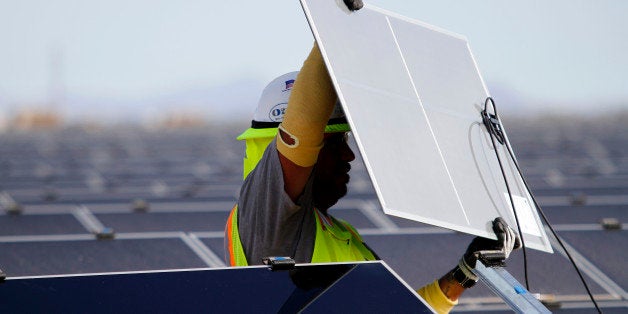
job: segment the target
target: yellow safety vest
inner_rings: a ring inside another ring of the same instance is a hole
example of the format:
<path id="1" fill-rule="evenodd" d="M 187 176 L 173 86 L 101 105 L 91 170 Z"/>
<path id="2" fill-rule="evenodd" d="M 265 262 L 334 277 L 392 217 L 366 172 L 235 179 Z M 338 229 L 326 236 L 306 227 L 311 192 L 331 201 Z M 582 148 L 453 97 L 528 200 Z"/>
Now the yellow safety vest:
<path id="1" fill-rule="evenodd" d="M 376 259 L 372 252 L 365 246 L 362 239 L 356 230 L 349 224 L 343 220 L 324 215 L 317 210 L 313 210 L 316 220 L 316 233 L 313 253 L 311 263 L 338 262 L 342 262 L 372 260 Z M 226 224 L 226 237 L 225 241 L 228 241 L 228 247 L 230 259 L 228 262 L 232 266 L 249 266 L 239 236 L 237 214 L 237 204 L 232 210 Z"/>
<path id="2" fill-rule="evenodd" d="M 313 210 L 316 217 L 316 233 L 314 249 L 311 263 L 334 262 L 343 262 L 372 260 L 376 259 L 372 252 L 365 246 L 360 236 L 354 228 L 349 224 L 340 219 L 336 219 L 330 216 L 325 216 L 317 210 Z M 225 241 L 228 241 L 228 247 L 230 258 L 229 264 L 232 266 L 249 266 L 239 237 L 237 218 L 237 204 L 232 210 L 226 225 L 226 236 Z M 448 299 L 440 289 L 438 280 L 416 291 L 439 313 L 448 313 L 458 303 Z"/>

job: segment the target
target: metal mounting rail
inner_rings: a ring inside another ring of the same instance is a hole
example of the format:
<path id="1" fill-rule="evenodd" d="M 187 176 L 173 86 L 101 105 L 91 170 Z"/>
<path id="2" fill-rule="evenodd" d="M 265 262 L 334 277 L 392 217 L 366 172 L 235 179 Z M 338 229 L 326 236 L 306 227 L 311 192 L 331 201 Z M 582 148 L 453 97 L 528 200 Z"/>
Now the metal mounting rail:
<path id="1" fill-rule="evenodd" d="M 517 313 L 551 313 L 547 308 L 528 291 L 509 273 L 502 267 L 487 267 L 480 262 L 476 266 L 474 271 L 480 278 L 494 293 L 500 297 Z"/>

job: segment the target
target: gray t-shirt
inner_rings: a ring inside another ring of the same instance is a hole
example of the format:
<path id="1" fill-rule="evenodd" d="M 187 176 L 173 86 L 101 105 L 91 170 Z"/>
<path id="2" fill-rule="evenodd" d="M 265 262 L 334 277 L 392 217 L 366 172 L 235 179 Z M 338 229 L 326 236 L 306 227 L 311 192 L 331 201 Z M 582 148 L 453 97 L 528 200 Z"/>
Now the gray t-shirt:
<path id="1" fill-rule="evenodd" d="M 268 146 L 256 167 L 246 178 L 241 189 L 238 204 L 238 229 L 242 245 L 249 265 L 262 264 L 262 258 L 272 256 L 292 256 L 296 246 L 295 262 L 300 263 L 310 263 L 313 254 L 316 230 L 316 223 L 313 211 L 311 192 L 312 180 L 308 181 L 303 193 L 296 205 L 285 192 L 283 174 L 274 139 Z"/>

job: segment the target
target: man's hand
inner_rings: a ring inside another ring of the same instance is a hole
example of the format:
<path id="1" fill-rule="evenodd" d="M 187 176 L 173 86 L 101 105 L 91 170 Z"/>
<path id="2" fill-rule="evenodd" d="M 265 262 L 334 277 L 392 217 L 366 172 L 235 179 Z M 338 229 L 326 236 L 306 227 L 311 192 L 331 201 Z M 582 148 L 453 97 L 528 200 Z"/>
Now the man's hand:
<path id="1" fill-rule="evenodd" d="M 361 9 L 363 7 L 363 3 L 362 0 L 344 0 L 344 2 L 348 8 L 349 10 L 354 11 Z"/>
<path id="2" fill-rule="evenodd" d="M 493 252 L 498 251 L 502 254 L 495 254 L 494 261 L 490 264 L 495 265 L 503 264 L 513 250 L 521 247 L 521 241 L 518 235 L 508 225 L 500 216 L 493 221 L 493 230 L 497 236 L 497 240 L 488 239 L 481 237 L 475 237 L 468 247 L 463 257 L 464 262 L 471 268 L 475 268 L 477 260 L 479 259 L 483 252 Z"/>
<path id="3" fill-rule="evenodd" d="M 505 260 L 513 250 L 521 247 L 521 241 L 517 235 L 500 216 L 493 221 L 493 229 L 498 239 L 494 240 L 481 237 L 474 238 L 456 267 L 438 281 L 441 289 L 450 300 L 457 300 L 464 290 L 471 287 L 477 282 L 478 278 L 473 272 L 479 258 L 485 261 L 491 266 L 503 265 Z"/>

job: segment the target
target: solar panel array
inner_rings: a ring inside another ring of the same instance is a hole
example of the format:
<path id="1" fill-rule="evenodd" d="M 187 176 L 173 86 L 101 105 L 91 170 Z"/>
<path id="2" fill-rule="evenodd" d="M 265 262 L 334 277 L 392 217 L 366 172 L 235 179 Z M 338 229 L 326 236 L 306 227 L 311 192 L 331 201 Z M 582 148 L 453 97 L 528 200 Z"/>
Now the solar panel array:
<path id="1" fill-rule="evenodd" d="M 189 130 L 158 130 L 122 129 L 94 131 L 76 129 L 48 132 L 11 132 L 0 135 L 0 266 L 9 277 L 146 270 L 223 267 L 223 230 L 227 215 L 236 200 L 241 178 L 241 160 L 245 144 L 233 140 L 243 126 L 223 126 Z M 625 312 L 628 305 L 628 276 L 624 269 L 628 244 L 628 233 L 620 227 L 628 222 L 628 130 L 617 116 L 614 121 L 518 120 L 506 124 L 516 154 L 530 184 L 551 222 L 572 251 L 597 299 L 608 313 Z M 353 165 L 350 193 L 334 207 L 332 213 L 351 222 L 385 261 L 411 285 L 417 287 L 435 279 L 453 267 L 471 239 L 468 235 L 389 216 L 383 215 L 363 164 L 357 159 Z M 564 255 L 528 251 L 530 291 L 541 294 L 543 300 L 557 312 L 592 312 L 591 303 Z M 468 312 L 506 311 L 506 306 L 485 287 L 479 285 L 465 293 L 456 310 Z M 523 283 L 523 260 L 520 251 L 509 259 L 508 270 Z"/>

